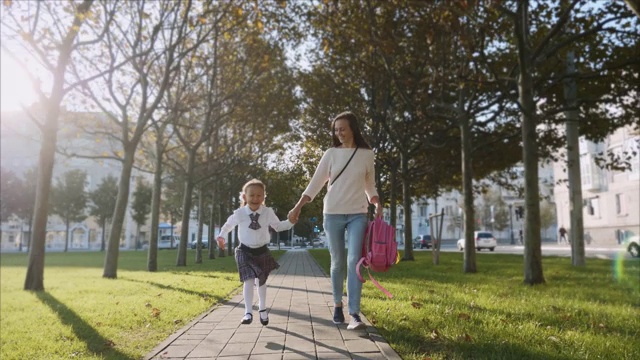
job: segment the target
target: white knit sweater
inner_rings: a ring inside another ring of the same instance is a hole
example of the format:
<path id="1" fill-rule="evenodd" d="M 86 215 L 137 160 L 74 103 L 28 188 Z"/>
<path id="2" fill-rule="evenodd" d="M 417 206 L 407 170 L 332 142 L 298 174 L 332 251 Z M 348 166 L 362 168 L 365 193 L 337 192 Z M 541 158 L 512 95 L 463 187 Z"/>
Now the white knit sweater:
<path id="1" fill-rule="evenodd" d="M 324 198 L 323 212 L 327 214 L 349 214 L 366 213 L 370 199 L 378 195 L 376 190 L 375 183 L 374 154 L 372 150 L 359 147 L 353 158 L 344 171 L 333 185 L 328 185 L 327 193 Z M 313 199 L 327 182 L 331 183 L 344 167 L 355 149 L 351 148 L 330 148 L 324 154 L 309 184 L 303 193 Z"/>

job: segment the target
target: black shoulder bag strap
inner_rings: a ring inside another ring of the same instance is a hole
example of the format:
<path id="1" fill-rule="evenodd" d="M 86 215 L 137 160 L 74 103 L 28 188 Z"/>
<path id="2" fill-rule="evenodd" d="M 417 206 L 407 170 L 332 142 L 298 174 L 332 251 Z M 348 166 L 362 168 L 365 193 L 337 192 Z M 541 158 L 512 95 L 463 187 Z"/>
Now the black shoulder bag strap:
<path id="1" fill-rule="evenodd" d="M 350 162 L 354 156 L 358 148 L 356 147 L 354 151 L 349 159 L 338 175 L 331 181 L 330 185 L 332 185 L 340 176 L 344 171 L 349 164 Z"/>

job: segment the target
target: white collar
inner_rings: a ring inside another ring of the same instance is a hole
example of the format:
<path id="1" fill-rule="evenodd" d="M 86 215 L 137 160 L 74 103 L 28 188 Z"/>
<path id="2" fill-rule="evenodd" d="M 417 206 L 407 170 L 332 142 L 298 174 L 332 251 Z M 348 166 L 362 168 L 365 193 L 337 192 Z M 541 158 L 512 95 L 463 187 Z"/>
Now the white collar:
<path id="1" fill-rule="evenodd" d="M 261 205 L 260 206 L 255 212 L 250 209 L 249 205 L 246 205 L 244 206 L 246 214 L 249 215 L 254 213 L 261 214 L 264 207 L 265 206 Z"/>

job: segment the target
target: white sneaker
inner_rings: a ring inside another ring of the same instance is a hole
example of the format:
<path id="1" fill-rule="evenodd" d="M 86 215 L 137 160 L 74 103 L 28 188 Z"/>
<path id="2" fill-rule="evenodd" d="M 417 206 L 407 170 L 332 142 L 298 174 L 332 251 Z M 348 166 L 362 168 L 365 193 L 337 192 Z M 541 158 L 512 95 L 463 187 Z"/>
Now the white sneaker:
<path id="1" fill-rule="evenodd" d="M 358 330 L 366 328 L 366 324 L 364 324 L 360 318 L 360 316 L 356 314 L 352 314 L 351 316 L 351 320 L 348 326 L 347 327 L 348 330 Z"/>

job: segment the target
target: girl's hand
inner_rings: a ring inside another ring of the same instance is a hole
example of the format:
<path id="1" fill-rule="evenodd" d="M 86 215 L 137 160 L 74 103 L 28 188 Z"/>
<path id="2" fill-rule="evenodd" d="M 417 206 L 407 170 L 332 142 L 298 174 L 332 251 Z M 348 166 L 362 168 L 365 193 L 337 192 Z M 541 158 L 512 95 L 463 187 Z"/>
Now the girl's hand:
<path id="1" fill-rule="evenodd" d="M 225 239 L 222 237 L 218 237 L 217 240 L 219 248 L 224 251 L 225 249 Z"/>

